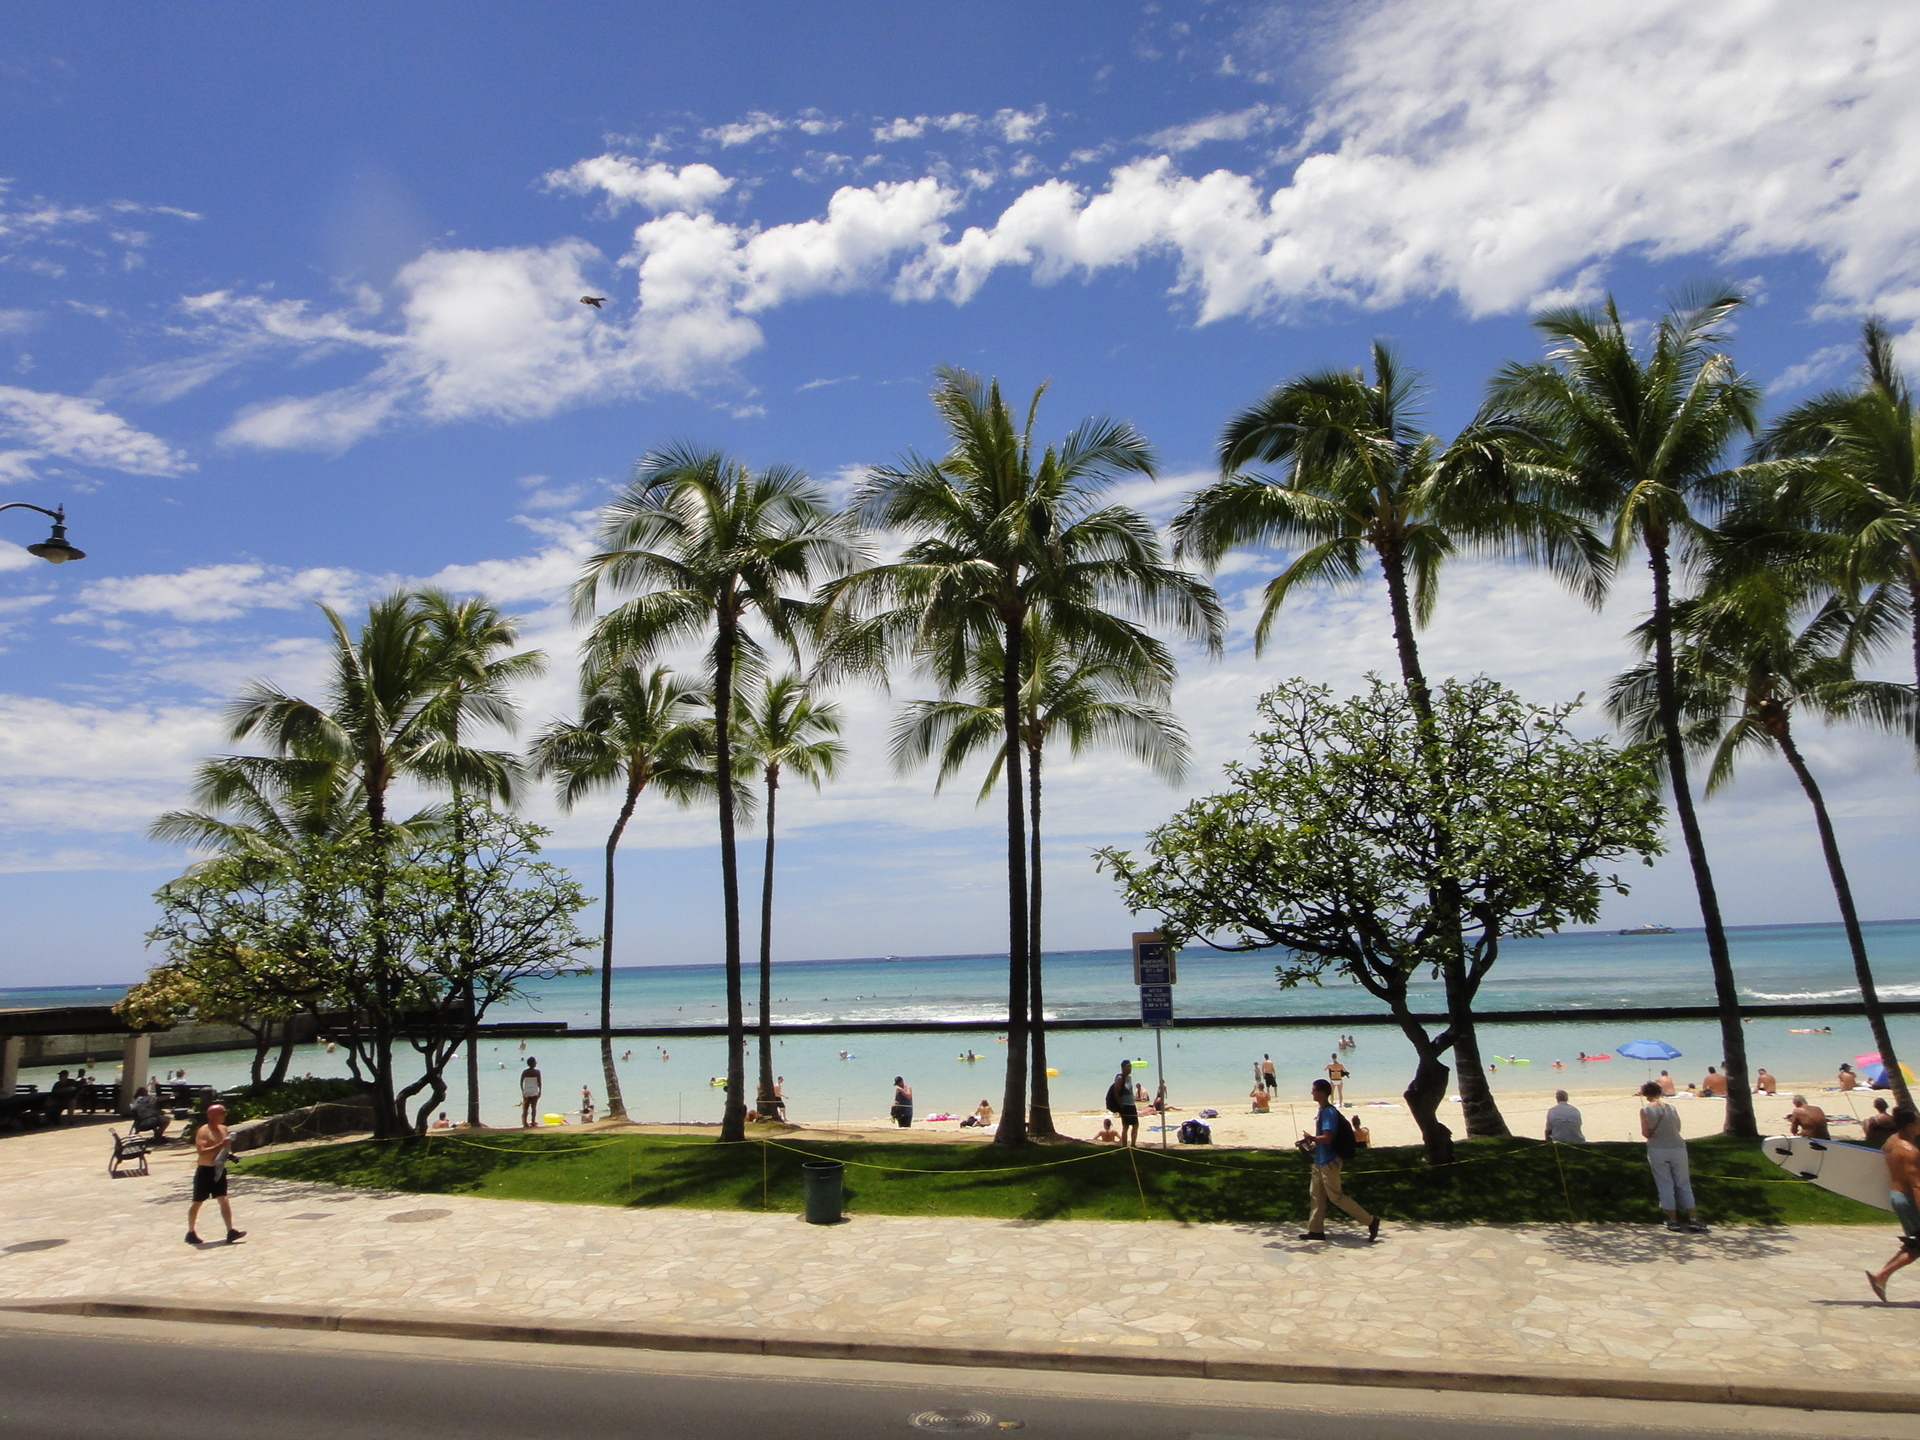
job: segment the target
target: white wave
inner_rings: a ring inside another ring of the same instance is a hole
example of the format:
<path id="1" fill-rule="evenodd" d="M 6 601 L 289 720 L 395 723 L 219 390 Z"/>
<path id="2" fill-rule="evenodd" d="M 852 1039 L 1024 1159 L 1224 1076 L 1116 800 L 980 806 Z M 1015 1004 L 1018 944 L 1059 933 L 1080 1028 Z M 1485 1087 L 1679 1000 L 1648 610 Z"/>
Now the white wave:
<path id="1" fill-rule="evenodd" d="M 1749 998 L 1775 1002 L 1808 1002 L 1841 1001 L 1860 998 L 1859 987 L 1848 987 L 1843 989 L 1779 993 L 1748 991 Z M 1882 999 L 1909 999 L 1920 998 L 1920 984 L 1878 986 L 1878 993 Z"/>

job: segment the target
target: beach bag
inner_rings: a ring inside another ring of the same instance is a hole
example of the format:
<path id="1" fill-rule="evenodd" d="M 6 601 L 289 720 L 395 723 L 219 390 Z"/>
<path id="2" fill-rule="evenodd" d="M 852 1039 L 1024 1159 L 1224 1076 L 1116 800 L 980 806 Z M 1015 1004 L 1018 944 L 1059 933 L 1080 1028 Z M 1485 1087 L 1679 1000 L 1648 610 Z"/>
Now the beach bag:
<path id="1" fill-rule="evenodd" d="M 1183 1144 L 1211 1144 L 1211 1131 L 1209 1126 L 1197 1119 L 1190 1118 L 1181 1124 L 1177 1133 L 1178 1141 Z"/>
<path id="2" fill-rule="evenodd" d="M 1357 1152 L 1358 1145 L 1352 1125 L 1345 1116 L 1336 1110 L 1334 1123 L 1331 1134 L 1331 1147 L 1336 1158 L 1343 1162 L 1352 1160 Z"/>

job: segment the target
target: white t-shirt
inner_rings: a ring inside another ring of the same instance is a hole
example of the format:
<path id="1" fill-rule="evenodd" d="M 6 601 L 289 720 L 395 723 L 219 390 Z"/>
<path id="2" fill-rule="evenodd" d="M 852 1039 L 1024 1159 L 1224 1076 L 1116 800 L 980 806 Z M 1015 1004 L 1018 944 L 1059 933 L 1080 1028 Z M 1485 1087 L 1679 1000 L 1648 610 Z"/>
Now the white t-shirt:
<path id="1" fill-rule="evenodd" d="M 1585 1143 L 1581 1112 L 1570 1103 L 1562 1102 L 1551 1107 L 1546 1116 L 1546 1134 L 1548 1139 L 1565 1143 Z"/>
<path id="2" fill-rule="evenodd" d="M 1678 1111 L 1672 1106 L 1656 1103 L 1643 1106 L 1640 1112 L 1644 1127 L 1649 1131 L 1647 1143 L 1649 1149 L 1685 1151 Z"/>
<path id="3" fill-rule="evenodd" d="M 536 1072 L 528 1071 L 522 1073 L 520 1081 L 520 1087 L 523 1098 L 538 1098 L 542 1092 L 540 1076 Z"/>

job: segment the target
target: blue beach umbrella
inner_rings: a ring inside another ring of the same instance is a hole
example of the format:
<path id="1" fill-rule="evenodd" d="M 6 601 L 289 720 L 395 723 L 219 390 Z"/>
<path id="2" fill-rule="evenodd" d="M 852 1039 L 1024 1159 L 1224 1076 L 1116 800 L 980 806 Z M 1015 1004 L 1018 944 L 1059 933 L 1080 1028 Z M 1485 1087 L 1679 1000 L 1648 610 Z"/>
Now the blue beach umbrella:
<path id="1" fill-rule="evenodd" d="M 1680 1057 L 1682 1052 L 1664 1042 L 1651 1039 L 1637 1039 L 1617 1045 L 1615 1053 L 1629 1058 L 1640 1058 L 1648 1062 L 1647 1073 L 1651 1078 L 1651 1063 L 1656 1060 L 1669 1060 Z"/>

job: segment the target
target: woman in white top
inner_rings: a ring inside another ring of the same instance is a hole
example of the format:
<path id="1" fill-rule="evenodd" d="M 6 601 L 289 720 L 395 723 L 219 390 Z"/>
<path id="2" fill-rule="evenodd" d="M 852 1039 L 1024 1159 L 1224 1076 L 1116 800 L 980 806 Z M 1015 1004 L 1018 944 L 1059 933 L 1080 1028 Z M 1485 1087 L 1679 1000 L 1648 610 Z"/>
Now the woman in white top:
<path id="1" fill-rule="evenodd" d="M 1667 1230 L 1705 1233 L 1707 1228 L 1696 1219 L 1687 1154 L 1678 1111 L 1665 1101 L 1660 1085 L 1650 1080 L 1639 1091 L 1647 1102 L 1640 1110 L 1641 1130 L 1647 1144 L 1647 1157 L 1655 1179 L 1659 1206 L 1665 1212 Z M 1684 1211 L 1685 1223 L 1680 1223 L 1679 1214 Z"/>

